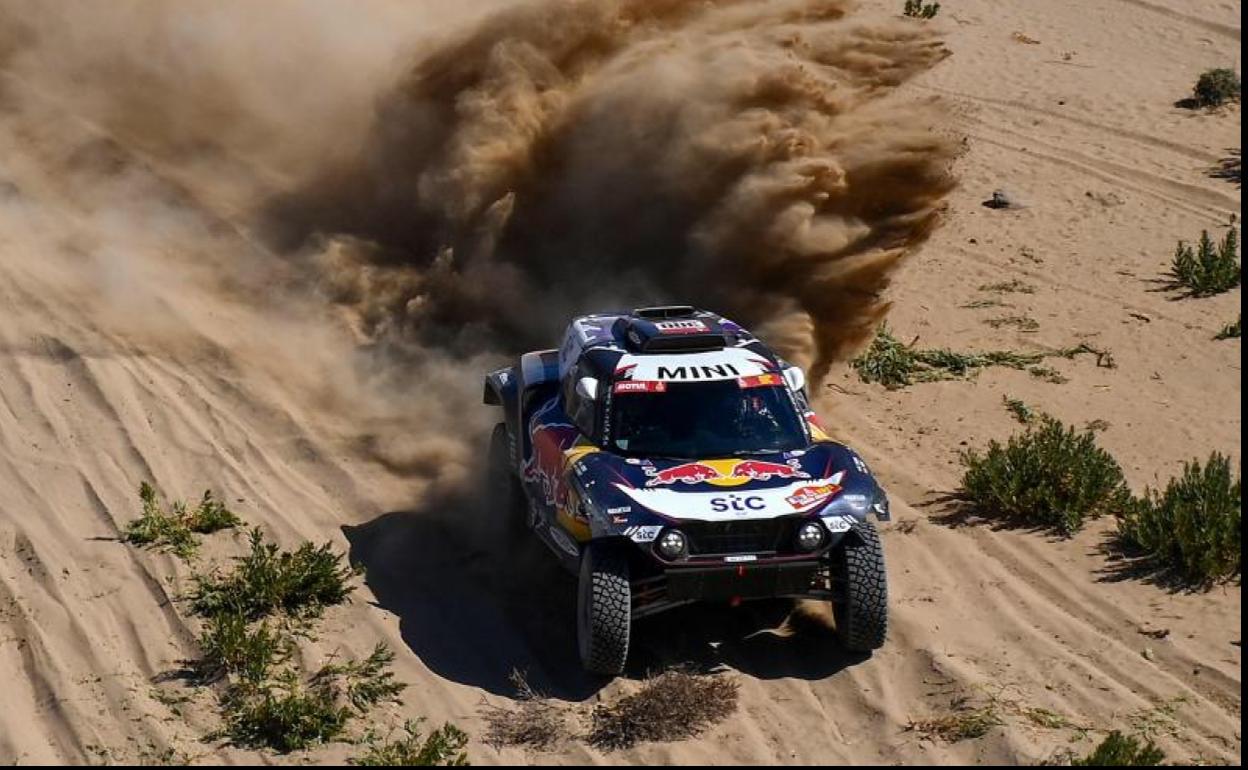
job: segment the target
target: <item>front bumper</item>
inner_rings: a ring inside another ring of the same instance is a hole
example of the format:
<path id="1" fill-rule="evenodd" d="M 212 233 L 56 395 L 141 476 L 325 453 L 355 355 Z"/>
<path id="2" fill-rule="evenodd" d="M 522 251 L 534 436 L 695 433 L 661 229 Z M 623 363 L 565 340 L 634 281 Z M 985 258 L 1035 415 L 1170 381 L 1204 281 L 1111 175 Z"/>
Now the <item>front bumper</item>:
<path id="1" fill-rule="evenodd" d="M 659 574 L 636 581 L 633 585 L 633 618 L 645 617 L 679 606 L 699 601 L 737 603 L 742 601 L 773 598 L 831 598 L 830 574 L 825 558 L 811 557 L 800 559 L 759 559 L 738 563 L 690 563 L 666 568 Z"/>

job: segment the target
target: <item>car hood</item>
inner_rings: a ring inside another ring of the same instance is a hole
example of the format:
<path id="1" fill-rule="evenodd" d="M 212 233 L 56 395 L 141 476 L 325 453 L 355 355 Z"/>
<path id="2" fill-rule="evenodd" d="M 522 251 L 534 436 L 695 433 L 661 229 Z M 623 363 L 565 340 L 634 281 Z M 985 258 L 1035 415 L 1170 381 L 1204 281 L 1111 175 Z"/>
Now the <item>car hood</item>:
<path id="1" fill-rule="evenodd" d="M 807 449 L 727 459 L 681 460 L 622 457 L 606 452 L 596 452 L 582 458 L 575 467 L 578 478 L 600 509 L 623 516 L 639 509 L 673 520 L 726 521 L 806 514 L 822 509 L 838 497 L 860 498 L 864 511 L 876 484 L 858 456 L 836 443 L 819 443 Z"/>

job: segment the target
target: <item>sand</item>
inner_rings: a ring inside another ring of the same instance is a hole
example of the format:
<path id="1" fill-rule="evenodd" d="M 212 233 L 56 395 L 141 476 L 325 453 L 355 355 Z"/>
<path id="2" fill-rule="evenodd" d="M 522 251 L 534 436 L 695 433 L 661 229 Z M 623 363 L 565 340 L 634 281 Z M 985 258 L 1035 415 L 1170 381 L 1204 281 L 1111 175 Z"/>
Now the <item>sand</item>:
<path id="1" fill-rule="evenodd" d="M 139 131 L 119 132 L 74 89 L 7 62 L 8 37 L 0 33 L 0 680 L 6 683 L 0 722 L 0 761 L 24 764 L 161 761 L 244 763 L 276 759 L 199 740 L 217 726 L 209 693 L 172 709 L 169 695 L 187 692 L 162 677 L 195 654 L 196 625 L 180 602 L 192 569 L 173 558 L 116 542 L 120 527 L 137 515 L 137 484 L 148 479 L 170 497 L 193 498 L 209 487 L 282 544 L 330 540 L 368 570 L 350 604 L 333 609 L 301 654 L 311 665 L 334 653 L 364 654 L 381 640 L 397 651 L 396 673 L 410 685 L 396 719 L 421 716 L 468 730 L 472 763 L 1030 763 L 1093 745 L 1103 729 L 1148 730 L 1173 760 L 1240 762 L 1240 585 L 1189 594 L 1132 575 L 1105 553 L 1112 524 L 1098 521 L 1071 539 L 947 522 L 940 499 L 958 484 L 957 453 L 1018 430 L 1001 397 L 1017 398 L 1075 424 L 1106 420 L 1101 436 L 1136 488 L 1163 483 L 1189 459 L 1217 450 L 1240 460 L 1240 342 L 1211 339 L 1239 310 L 1239 290 L 1210 299 L 1175 301 L 1158 287 L 1176 240 L 1223 228 L 1241 210 L 1240 185 L 1212 172 L 1239 151 L 1239 107 L 1206 114 L 1175 106 L 1204 68 L 1238 65 L 1239 3 L 1171 0 L 1037 0 L 1015 8 L 980 0 L 947 2 L 935 22 L 953 55 L 903 87 L 911 97 L 941 96 L 952 113 L 944 131 L 967 140 L 953 170 L 959 181 L 930 240 L 904 262 L 887 294 L 898 337 L 960 348 L 1064 346 L 1084 341 L 1112 351 L 1115 369 L 1085 358 L 1055 364 L 1070 381 L 1056 385 L 1013 370 L 987 370 L 974 381 L 925 384 L 896 392 L 858 382 L 844 361 L 834 364 L 819 397 L 832 432 L 860 450 L 891 493 L 895 521 L 883 527 L 893 618 L 888 646 L 866 660 L 846 656 L 827 632 L 788 633 L 785 604 L 677 612 L 640 624 L 635 672 L 603 688 L 581 676 L 575 663 L 571 584 L 533 543 L 508 543 L 490 512 L 465 504 L 459 490 L 480 468 L 477 456 L 445 433 L 461 422 L 476 431 L 491 420 L 463 373 L 484 370 L 492 357 L 394 371 L 361 351 L 359 323 L 315 293 L 298 294 L 299 263 L 272 255 L 246 216 L 257 177 L 280 189 L 290 168 L 255 164 L 245 153 L 173 163 Z M 483 745 L 482 703 L 506 704 L 513 668 L 554 698 L 585 705 L 632 690 L 645 669 L 686 660 L 722 664 L 741 684 L 738 713 L 694 740 L 604 753 L 575 742 L 541 753 Z M 944 714 L 961 698 L 996 704 L 1004 722 L 980 738 L 949 744 L 906 728 L 913 721 Z M 977 287 L 1018 278 L 1036 291 L 999 295 L 1012 307 L 962 308 L 991 295 Z M 410 23 L 414 40 L 480 12 L 485 5 Z M 241 534 L 210 537 L 201 559 L 224 560 L 244 546 Z M 1046 728 L 1026 718 L 1024 708 L 1048 708 L 1078 727 Z M 339 744 L 294 757 L 302 761 L 341 762 L 352 750 Z M 1029 334 L 983 320 L 1024 314 L 1040 324 Z M 981 205 L 1000 187 L 1025 205 L 998 211 Z M 868 12 L 896 13 L 901 3 L 867 3 Z"/>

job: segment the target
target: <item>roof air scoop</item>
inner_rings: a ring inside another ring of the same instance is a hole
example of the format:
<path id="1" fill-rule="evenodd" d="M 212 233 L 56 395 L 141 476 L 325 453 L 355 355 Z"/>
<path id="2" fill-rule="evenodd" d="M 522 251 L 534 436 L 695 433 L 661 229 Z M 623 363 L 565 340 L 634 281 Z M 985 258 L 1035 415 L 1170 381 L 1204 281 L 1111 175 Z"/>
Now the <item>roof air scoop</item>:
<path id="1" fill-rule="evenodd" d="M 714 316 L 672 312 L 672 315 L 660 315 L 653 317 L 635 315 L 623 320 L 621 331 L 627 349 L 637 353 L 684 352 L 701 352 L 721 349 L 731 344 L 731 340 Z"/>
<path id="2" fill-rule="evenodd" d="M 661 306 L 638 308 L 632 311 L 631 316 L 648 320 L 659 320 L 690 317 L 697 311 L 694 307 L 686 305 L 674 305 L 672 306 Z"/>

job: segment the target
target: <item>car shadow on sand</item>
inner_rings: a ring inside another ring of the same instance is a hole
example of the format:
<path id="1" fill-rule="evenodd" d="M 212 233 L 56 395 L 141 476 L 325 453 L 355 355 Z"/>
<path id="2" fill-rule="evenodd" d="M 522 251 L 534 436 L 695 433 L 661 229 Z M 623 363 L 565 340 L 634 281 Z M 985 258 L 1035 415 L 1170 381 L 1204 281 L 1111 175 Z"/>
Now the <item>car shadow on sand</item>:
<path id="1" fill-rule="evenodd" d="M 428 668 L 441 677 L 503 696 L 514 696 L 513 671 L 523 672 L 530 686 L 551 697 L 574 701 L 585 700 L 607 683 L 603 678 L 585 674 L 579 665 L 575 635 L 575 577 L 564 572 L 536 539 L 504 521 L 475 502 L 450 495 L 420 509 L 386 513 L 365 524 L 342 528 L 350 544 L 350 560 L 365 570 L 365 580 L 381 608 L 398 616 L 403 640 Z M 820 611 L 796 610 L 792 601 L 753 601 L 735 609 L 712 605 L 685 606 L 635 623 L 628 676 L 641 677 L 676 665 L 706 672 L 726 667 L 763 679 L 783 677 L 822 679 L 867 658 L 844 651 Z"/>

